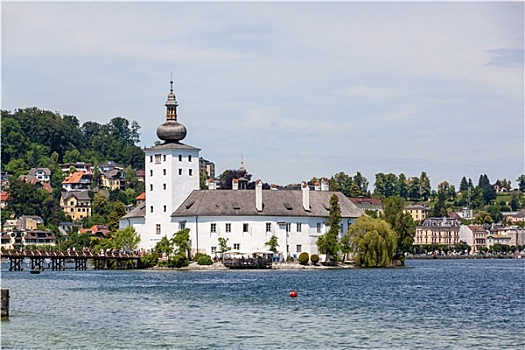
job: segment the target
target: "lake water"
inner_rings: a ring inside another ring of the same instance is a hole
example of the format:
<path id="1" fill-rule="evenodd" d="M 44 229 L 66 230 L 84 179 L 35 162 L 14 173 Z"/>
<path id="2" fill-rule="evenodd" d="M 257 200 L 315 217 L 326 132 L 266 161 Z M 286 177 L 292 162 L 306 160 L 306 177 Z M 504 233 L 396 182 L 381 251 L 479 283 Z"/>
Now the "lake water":
<path id="1" fill-rule="evenodd" d="M 226 271 L 45 271 L 39 275 L 31 275 L 28 271 L 16 272 L 2 271 L 1 287 L 10 289 L 10 318 L 1 323 L 1 349 L 525 349 L 525 260 L 407 260 L 408 268 L 380 269 Z M 289 293 L 294 288 L 298 293 L 298 298 L 290 298 Z"/>

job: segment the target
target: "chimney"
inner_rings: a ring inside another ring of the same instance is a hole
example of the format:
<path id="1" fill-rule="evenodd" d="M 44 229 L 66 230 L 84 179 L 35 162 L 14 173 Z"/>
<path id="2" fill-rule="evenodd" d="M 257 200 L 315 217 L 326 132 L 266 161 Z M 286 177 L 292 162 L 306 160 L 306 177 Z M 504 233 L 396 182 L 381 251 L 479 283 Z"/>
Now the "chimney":
<path id="1" fill-rule="evenodd" d="M 211 190 L 216 190 L 216 184 L 214 179 L 213 178 L 209 178 L 208 181 L 208 189 Z"/>
<path id="2" fill-rule="evenodd" d="M 238 190 L 238 179 L 233 179 L 232 182 L 232 190 Z"/>
<path id="3" fill-rule="evenodd" d="M 317 180 L 314 184 L 314 187 L 315 191 L 320 191 L 321 187 L 320 188 L 320 184 Z"/>
<path id="4" fill-rule="evenodd" d="M 262 182 L 259 178 L 256 182 L 255 187 L 256 206 L 256 210 L 260 213 L 263 209 L 262 194 L 262 186 L 263 188 Z"/>
<path id="5" fill-rule="evenodd" d="M 322 178 L 321 181 L 321 191 L 329 191 L 329 187 L 328 182 L 326 178 Z"/>
<path id="6" fill-rule="evenodd" d="M 310 211 L 310 207 L 309 194 L 310 189 L 307 182 L 303 181 L 301 184 L 302 192 L 303 203 L 303 207 L 305 211 Z"/>

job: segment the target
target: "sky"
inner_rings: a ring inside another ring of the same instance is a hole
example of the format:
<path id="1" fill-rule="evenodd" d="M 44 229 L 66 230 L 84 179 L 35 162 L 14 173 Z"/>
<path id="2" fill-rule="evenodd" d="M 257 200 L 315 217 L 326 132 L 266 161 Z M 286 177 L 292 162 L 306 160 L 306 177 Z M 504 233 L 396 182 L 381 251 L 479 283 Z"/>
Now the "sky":
<path id="1" fill-rule="evenodd" d="M 487 174 L 490 180 L 509 179 L 516 188 L 516 179 L 524 172 L 524 2 L 104 2 L 2 2 L 2 110 L 33 107 L 76 116 L 80 122 L 94 121 L 104 124 L 118 116 L 140 123 L 141 146 L 151 147 L 157 139 L 156 128 L 165 121 L 165 104 L 172 74 L 178 104 L 178 119 L 189 131 L 183 142 L 202 149 L 201 156 L 215 163 L 217 174 L 227 169 L 238 169 L 242 158 L 251 178 L 282 185 L 331 176 L 341 171 L 353 176 L 359 171 L 368 179 L 372 191 L 376 172 L 404 174 L 409 178 L 427 172 L 433 189 L 443 180 L 457 186 L 463 176 L 477 182 L 481 174 Z"/>

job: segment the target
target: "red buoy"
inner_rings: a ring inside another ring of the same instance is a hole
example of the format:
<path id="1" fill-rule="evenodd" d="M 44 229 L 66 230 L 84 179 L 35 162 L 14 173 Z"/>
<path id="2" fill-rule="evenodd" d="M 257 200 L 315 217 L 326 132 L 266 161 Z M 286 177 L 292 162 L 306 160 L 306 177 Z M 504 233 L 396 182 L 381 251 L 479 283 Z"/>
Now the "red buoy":
<path id="1" fill-rule="evenodd" d="M 290 297 L 294 298 L 298 296 L 298 293 L 294 290 L 292 290 L 289 294 Z"/>

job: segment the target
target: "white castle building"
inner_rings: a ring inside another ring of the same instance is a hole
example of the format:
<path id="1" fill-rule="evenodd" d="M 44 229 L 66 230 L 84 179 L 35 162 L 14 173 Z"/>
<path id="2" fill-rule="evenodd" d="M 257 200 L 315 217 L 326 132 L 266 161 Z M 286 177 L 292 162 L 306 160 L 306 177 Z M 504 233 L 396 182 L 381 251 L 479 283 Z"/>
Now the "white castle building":
<path id="1" fill-rule="evenodd" d="M 145 150 L 145 164 L 146 200 L 132 211 L 120 219 L 120 228 L 132 226 L 141 236 L 140 248 L 152 249 L 163 236 L 170 238 L 180 229 L 189 228 L 192 249 L 193 253 L 200 252 L 212 255 L 219 250 L 218 237 L 225 237 L 228 241 L 228 246 L 243 252 L 264 251 L 269 250 L 265 243 L 275 234 L 278 238 L 280 256 L 298 256 L 300 252 L 317 253 L 316 239 L 328 230 L 327 222 L 329 217 L 330 199 L 334 193 L 338 196 L 341 209 L 341 234 L 345 233 L 350 225 L 363 213 L 360 209 L 341 193 L 328 191 L 328 183 L 324 179 L 311 190 L 307 183 L 303 182 L 300 190 L 263 190 L 261 181 L 257 179 L 255 190 L 247 190 L 244 165 L 239 170 L 240 178 L 234 180 L 232 190 L 215 189 L 214 181 L 210 181 L 209 190 L 199 190 L 199 149 L 179 142 L 186 137 L 186 128 L 178 122 L 176 109 L 178 105 L 172 87 L 166 103 L 166 122 L 158 127 L 157 135 L 164 143 Z"/>

